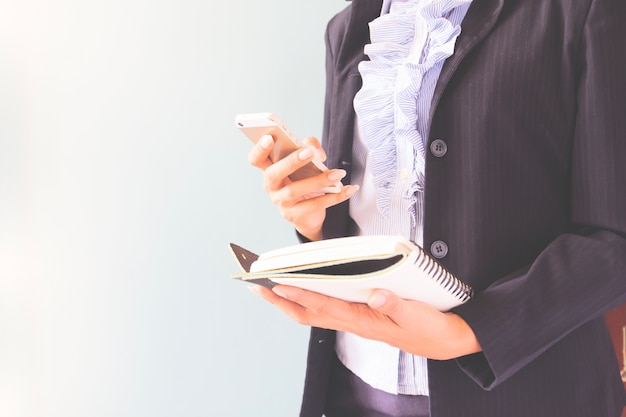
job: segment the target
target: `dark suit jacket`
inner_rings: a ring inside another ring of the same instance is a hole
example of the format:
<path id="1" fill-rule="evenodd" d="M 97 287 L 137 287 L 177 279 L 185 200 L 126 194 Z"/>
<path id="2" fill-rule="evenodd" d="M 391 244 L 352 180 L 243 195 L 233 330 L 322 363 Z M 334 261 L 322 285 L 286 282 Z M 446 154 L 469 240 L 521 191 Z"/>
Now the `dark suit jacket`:
<path id="1" fill-rule="evenodd" d="M 442 158 L 427 153 L 426 175 L 424 248 L 439 240 L 446 242 L 450 253 L 440 261 L 455 274 L 472 284 L 479 293 L 473 300 L 454 310 L 474 329 L 484 352 L 448 361 L 428 361 L 432 417 L 591 417 L 620 415 L 625 399 L 616 358 L 602 316 L 606 311 L 626 301 L 626 2 L 622 0 L 474 0 L 464 20 L 454 55 L 446 61 L 433 97 L 429 142 L 442 138 L 449 149 Z M 356 65 L 365 58 L 362 47 L 370 41 L 367 23 L 379 15 L 381 0 L 356 0 L 330 21 L 327 32 L 327 90 L 323 139 L 330 166 L 350 170 L 354 117 L 352 99 L 362 84 Z M 311 334 L 306 382 L 301 417 L 319 417 L 323 410 L 335 332 L 314 328 Z M 326 238 L 353 234 L 347 203 L 329 209 L 323 231 Z"/>

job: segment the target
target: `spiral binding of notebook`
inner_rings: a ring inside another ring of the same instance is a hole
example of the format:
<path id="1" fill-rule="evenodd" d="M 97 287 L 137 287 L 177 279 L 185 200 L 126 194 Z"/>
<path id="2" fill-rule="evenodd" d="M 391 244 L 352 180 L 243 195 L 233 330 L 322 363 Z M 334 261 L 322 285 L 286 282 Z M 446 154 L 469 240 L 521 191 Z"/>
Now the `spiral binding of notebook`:
<path id="1" fill-rule="evenodd" d="M 465 302 L 473 298 L 474 292 L 471 286 L 465 283 L 452 274 L 420 248 L 419 248 L 417 257 L 415 261 L 419 268 L 426 272 L 427 275 L 432 278 L 448 292 L 462 302 Z"/>

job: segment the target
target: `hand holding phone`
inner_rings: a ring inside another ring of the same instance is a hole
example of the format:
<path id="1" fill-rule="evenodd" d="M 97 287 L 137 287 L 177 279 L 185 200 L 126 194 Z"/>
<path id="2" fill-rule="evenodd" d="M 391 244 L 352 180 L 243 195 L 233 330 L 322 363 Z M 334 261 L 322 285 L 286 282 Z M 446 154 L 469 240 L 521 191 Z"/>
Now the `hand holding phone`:
<path id="1" fill-rule="evenodd" d="M 252 114 L 240 114 L 235 117 L 235 124 L 253 143 L 257 143 L 259 139 L 265 135 L 271 135 L 274 140 L 274 147 L 270 157 L 271 161 L 276 162 L 302 147 L 300 140 L 286 126 L 277 116 L 271 113 L 254 113 Z M 311 162 L 293 172 L 289 177 L 293 181 L 305 179 L 329 170 L 319 159 L 314 158 Z M 325 193 L 337 193 L 341 191 L 342 187 L 341 181 L 333 185 L 319 190 Z"/>

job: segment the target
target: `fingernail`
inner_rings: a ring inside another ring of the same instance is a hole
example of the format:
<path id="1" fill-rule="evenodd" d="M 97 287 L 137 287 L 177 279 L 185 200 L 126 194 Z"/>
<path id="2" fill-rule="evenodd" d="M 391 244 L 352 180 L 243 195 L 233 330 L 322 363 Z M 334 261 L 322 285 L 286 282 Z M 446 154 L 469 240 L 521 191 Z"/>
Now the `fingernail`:
<path id="1" fill-rule="evenodd" d="M 260 143 L 262 148 L 267 149 L 273 144 L 273 137 L 270 135 L 265 135 L 260 138 Z"/>
<path id="2" fill-rule="evenodd" d="M 331 171 L 328 175 L 328 179 L 332 181 L 336 181 L 340 180 L 346 176 L 346 172 L 347 171 L 339 169 L 341 170 L 335 170 Z"/>
<path id="3" fill-rule="evenodd" d="M 359 186 L 355 185 L 350 185 L 352 186 L 346 187 L 346 195 L 349 197 L 353 196 L 359 189 Z"/>
<path id="4" fill-rule="evenodd" d="M 247 286 L 248 290 L 249 290 L 256 295 L 260 296 L 260 287 L 257 285 L 249 285 Z"/>
<path id="5" fill-rule="evenodd" d="M 313 150 L 311 147 L 307 147 L 300 151 L 300 152 L 298 155 L 299 159 L 302 160 L 306 160 L 312 157 L 313 155 Z"/>
<path id="6" fill-rule="evenodd" d="M 277 287 L 273 287 L 272 290 L 274 293 L 283 298 L 286 298 L 286 294 L 279 288 Z"/>
<path id="7" fill-rule="evenodd" d="M 324 161 L 326 160 L 326 156 L 325 152 L 321 149 L 315 148 L 315 155 L 320 161 Z"/>
<path id="8" fill-rule="evenodd" d="M 373 308 L 379 308 L 381 307 L 386 303 L 387 299 L 383 294 L 379 293 L 374 293 L 376 294 L 372 295 L 368 301 L 368 305 Z"/>

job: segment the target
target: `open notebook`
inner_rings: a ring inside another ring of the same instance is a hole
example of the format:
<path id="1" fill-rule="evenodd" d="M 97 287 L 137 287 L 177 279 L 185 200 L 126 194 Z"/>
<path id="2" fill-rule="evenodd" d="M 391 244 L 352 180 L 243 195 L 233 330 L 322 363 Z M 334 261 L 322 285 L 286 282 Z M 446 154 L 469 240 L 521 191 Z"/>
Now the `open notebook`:
<path id="1" fill-rule="evenodd" d="M 353 302 L 366 302 L 371 290 L 378 288 L 388 289 L 403 298 L 425 302 L 442 311 L 446 311 L 469 300 L 473 295 L 473 288 L 454 276 L 413 242 L 398 236 L 359 236 L 324 240 L 294 245 L 264 253 L 260 256 L 235 244 L 229 245 L 244 272 L 239 274 L 234 274 L 233 278 L 269 287 L 279 284 L 295 286 Z"/>

